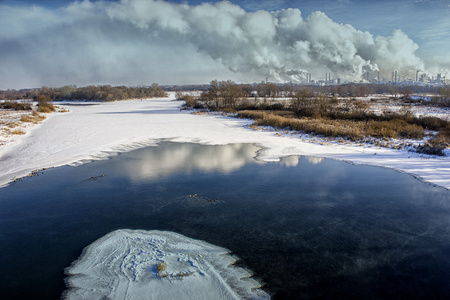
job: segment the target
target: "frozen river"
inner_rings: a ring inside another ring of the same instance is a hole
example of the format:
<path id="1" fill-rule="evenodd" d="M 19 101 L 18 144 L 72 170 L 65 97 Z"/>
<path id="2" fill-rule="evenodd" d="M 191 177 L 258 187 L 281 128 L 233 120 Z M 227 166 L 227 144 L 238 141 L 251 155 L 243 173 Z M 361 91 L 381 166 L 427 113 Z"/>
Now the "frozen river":
<path id="1" fill-rule="evenodd" d="M 292 156 L 284 158 L 279 162 L 262 162 L 254 159 L 260 149 L 252 144 L 233 144 L 221 146 L 206 146 L 198 144 L 162 142 L 157 146 L 144 148 L 75 167 L 62 167 L 46 170 L 38 176 L 14 183 L 0 190 L 0 288 L 3 299 L 59 299 L 65 290 L 66 269 L 80 257 L 84 248 L 111 232 L 119 229 L 154 230 L 169 231 L 228 250 L 239 259 L 235 266 L 248 270 L 256 281 L 264 284 L 262 289 L 276 299 L 315 299 L 319 298 L 372 299 L 450 298 L 450 292 L 450 191 L 424 183 L 407 174 L 378 167 L 360 166 L 327 159 Z"/>

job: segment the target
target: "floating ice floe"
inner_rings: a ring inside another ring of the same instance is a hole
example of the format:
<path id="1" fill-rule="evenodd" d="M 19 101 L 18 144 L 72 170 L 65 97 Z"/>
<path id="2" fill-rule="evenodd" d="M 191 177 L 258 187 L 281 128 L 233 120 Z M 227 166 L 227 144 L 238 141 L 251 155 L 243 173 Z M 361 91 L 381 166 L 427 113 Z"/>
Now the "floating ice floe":
<path id="1" fill-rule="evenodd" d="M 228 250 L 199 240 L 195 240 L 176 233 L 163 231 L 123 230 L 117 230 L 106 235 L 86 248 L 80 258 L 65 271 L 69 276 L 67 280 L 68 290 L 64 293 L 63 298 L 70 299 L 221 299 L 270 299 L 269 295 L 260 289 L 261 284 L 251 278 L 251 273 L 244 269 L 232 265 L 237 259 L 230 255 Z"/>

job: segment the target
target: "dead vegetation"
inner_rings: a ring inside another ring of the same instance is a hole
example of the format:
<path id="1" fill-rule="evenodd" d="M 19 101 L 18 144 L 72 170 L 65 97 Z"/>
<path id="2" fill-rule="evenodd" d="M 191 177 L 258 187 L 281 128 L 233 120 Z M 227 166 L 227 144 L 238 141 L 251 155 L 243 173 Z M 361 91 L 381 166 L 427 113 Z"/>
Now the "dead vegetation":
<path id="1" fill-rule="evenodd" d="M 157 270 L 158 277 L 163 278 L 168 276 L 168 274 L 167 273 L 163 273 L 166 269 L 167 267 L 165 263 L 161 262 L 162 263 L 158 263 L 156 267 L 156 272 Z"/>
<path id="2" fill-rule="evenodd" d="M 333 119 L 308 117 L 300 118 L 292 116 L 279 114 L 265 111 L 240 111 L 236 114 L 242 118 L 247 118 L 254 119 L 257 126 L 270 126 L 279 129 L 286 129 L 330 137 L 347 137 L 353 141 L 357 141 L 369 137 L 394 138 L 409 138 L 418 139 L 424 137 L 424 131 L 423 127 L 409 123 L 400 119 L 394 119 L 390 121 L 376 121 L 374 120 L 360 121 L 341 119 Z"/>
<path id="3" fill-rule="evenodd" d="M 36 124 L 39 124 L 47 118 L 42 114 L 37 111 L 33 110 L 30 112 L 26 110 L 17 110 L 7 109 L 5 110 L 0 110 L 0 145 L 5 145 L 10 138 L 15 135 L 22 135 L 26 133 L 26 128 L 27 128 Z"/>
<path id="4" fill-rule="evenodd" d="M 10 132 L 11 134 L 16 135 L 22 135 L 26 133 L 21 129 L 17 128 L 18 129 L 10 130 Z"/>
<path id="5" fill-rule="evenodd" d="M 31 103 L 22 103 L 15 101 L 7 101 L 5 102 L 1 102 L 0 105 L 0 109 L 4 109 L 19 110 L 32 110 Z"/>
<path id="6" fill-rule="evenodd" d="M 38 103 L 37 105 L 38 107 L 38 111 L 44 113 L 50 113 L 55 111 L 56 109 L 53 104 L 52 100 L 49 95 L 43 94 L 39 94 L 37 99 Z"/>
<path id="7" fill-rule="evenodd" d="M 427 134 L 427 130 L 433 130 L 438 132 L 416 150 L 421 153 L 436 155 L 444 155 L 443 151 L 450 146 L 450 123 L 435 117 L 430 117 L 420 118 L 398 114 L 391 114 L 388 116 L 377 116 L 365 114 L 358 115 L 353 112 L 348 115 L 343 114 L 341 118 L 336 118 L 336 114 L 332 118 L 317 114 L 313 112 L 310 117 L 294 116 L 285 112 L 259 111 L 244 110 L 237 112 L 237 117 L 253 119 L 255 126 L 268 126 L 278 129 L 285 129 L 334 138 L 341 138 L 348 139 L 355 142 L 360 142 L 370 138 L 387 139 L 413 139 L 417 140 L 424 139 Z"/>
<path id="8" fill-rule="evenodd" d="M 254 120 L 253 127 L 264 126 L 322 136 L 328 138 L 338 138 L 355 142 L 362 142 L 375 139 L 384 140 L 395 139 L 424 141 L 416 151 L 423 153 L 437 155 L 444 155 L 444 150 L 450 146 L 450 121 L 429 115 L 418 117 L 411 111 L 412 105 L 423 105 L 423 103 L 413 103 L 409 96 L 393 97 L 368 98 L 364 100 L 359 100 L 354 97 L 336 96 L 336 94 L 323 93 L 320 89 L 308 88 L 299 88 L 281 92 L 255 91 L 266 96 L 262 98 L 250 97 L 242 87 L 229 81 L 223 82 L 212 81 L 210 89 L 199 97 L 193 106 L 191 101 L 185 105 L 192 107 L 216 110 L 243 118 L 248 118 Z M 393 104 L 398 110 L 392 110 Z M 283 98 L 274 98 L 279 95 Z"/>
<path id="9" fill-rule="evenodd" d="M 22 115 L 20 119 L 21 122 L 29 122 L 34 124 L 38 124 L 42 121 L 46 119 L 46 117 L 40 114 L 36 111 L 34 111 L 30 114 L 26 115 Z"/>
<path id="10" fill-rule="evenodd" d="M 176 273 L 177 274 L 170 274 L 166 272 L 167 266 L 165 263 L 161 262 L 156 265 L 156 269 L 157 275 L 159 278 L 165 278 L 169 277 L 172 279 L 177 279 L 181 280 L 185 277 L 189 276 L 193 274 L 193 272 L 188 272 L 188 271 Z"/>

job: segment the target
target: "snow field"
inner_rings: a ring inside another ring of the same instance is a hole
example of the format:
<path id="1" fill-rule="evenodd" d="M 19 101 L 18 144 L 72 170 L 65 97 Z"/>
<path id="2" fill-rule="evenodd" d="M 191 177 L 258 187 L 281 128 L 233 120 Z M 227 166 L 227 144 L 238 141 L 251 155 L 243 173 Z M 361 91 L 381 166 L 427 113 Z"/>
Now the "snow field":
<path id="1" fill-rule="evenodd" d="M 256 158 L 261 161 L 273 161 L 290 155 L 302 155 L 343 160 L 358 164 L 365 164 L 391 168 L 408 173 L 423 180 L 450 189 L 450 157 L 434 157 L 412 153 L 405 150 L 398 150 L 366 145 L 330 143 L 318 143 L 301 135 L 284 135 L 273 131 L 253 130 L 246 127 L 252 121 L 207 114 L 200 115 L 179 109 L 182 102 L 173 101 L 173 92 L 171 98 L 122 101 L 83 106 L 58 104 L 72 112 L 66 113 L 55 113 L 42 124 L 30 129 L 25 135 L 17 136 L 15 140 L 0 147 L 0 185 L 5 185 L 15 178 L 25 176 L 33 170 L 69 164 L 74 165 L 97 159 L 103 159 L 122 151 L 128 151 L 149 145 L 155 145 L 161 140 L 168 140 L 176 142 L 190 142 L 217 145 L 240 143 L 252 143 L 262 147 Z"/>

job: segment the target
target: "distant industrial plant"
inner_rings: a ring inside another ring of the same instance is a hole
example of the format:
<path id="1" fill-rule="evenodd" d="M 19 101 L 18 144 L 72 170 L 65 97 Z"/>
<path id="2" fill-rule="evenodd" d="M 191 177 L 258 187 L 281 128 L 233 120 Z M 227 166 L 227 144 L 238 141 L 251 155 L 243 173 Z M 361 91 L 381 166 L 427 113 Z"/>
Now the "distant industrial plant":
<path id="1" fill-rule="evenodd" d="M 413 85 L 428 85 L 441 86 L 445 85 L 450 84 L 450 79 L 448 79 L 440 73 L 436 75 L 431 75 L 421 71 L 417 70 L 416 72 L 415 79 L 409 76 L 400 74 L 398 71 L 392 71 L 390 78 L 386 78 L 386 76 L 381 76 L 380 72 L 372 72 L 368 71 L 364 73 L 361 80 L 357 81 L 344 81 L 338 76 L 333 76 L 332 78 L 332 73 L 325 73 L 325 78 L 314 80 L 311 73 L 306 73 L 306 79 L 305 83 L 309 85 L 317 85 L 321 86 L 330 85 L 336 85 L 348 83 L 359 83 L 382 84 L 390 84 Z"/>

